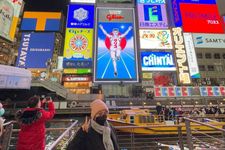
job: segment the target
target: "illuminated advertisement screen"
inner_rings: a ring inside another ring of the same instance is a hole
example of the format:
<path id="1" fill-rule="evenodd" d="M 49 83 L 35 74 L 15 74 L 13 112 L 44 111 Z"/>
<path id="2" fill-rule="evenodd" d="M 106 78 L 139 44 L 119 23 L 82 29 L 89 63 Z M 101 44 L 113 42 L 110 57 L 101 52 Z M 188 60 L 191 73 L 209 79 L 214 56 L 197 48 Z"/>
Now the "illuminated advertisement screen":
<path id="1" fill-rule="evenodd" d="M 124 3 L 122 4 L 127 3 L 132 3 L 133 0 L 97 0 L 99 4 L 100 3 Z"/>
<path id="2" fill-rule="evenodd" d="M 212 4 L 216 5 L 216 0 L 171 0 L 171 3 L 170 0 L 169 1 L 169 4 L 173 5 L 172 6 L 174 21 L 174 23 L 176 27 L 181 27 L 182 25 L 181 11 L 180 6 L 181 3 L 196 4 Z M 191 7 L 190 9 L 192 9 Z"/>
<path id="3" fill-rule="evenodd" d="M 139 29 L 140 41 L 140 48 L 143 49 L 173 49 L 172 41 L 171 37 L 171 33 L 170 30 L 145 30 L 141 29 L 140 31 Z"/>
<path id="4" fill-rule="evenodd" d="M 166 28 L 168 27 L 167 16 L 165 4 L 146 4 L 138 4 L 138 10 L 139 24 L 139 28 Z"/>
<path id="5" fill-rule="evenodd" d="M 194 33 L 193 35 L 194 43 L 195 47 L 198 48 L 223 48 L 224 50 L 225 46 L 225 34 L 198 34 Z"/>
<path id="6" fill-rule="evenodd" d="M 170 52 L 141 52 L 141 57 L 142 71 L 174 71 L 176 70 L 176 66 L 174 60 L 173 54 Z"/>
<path id="7" fill-rule="evenodd" d="M 68 7 L 67 25 L 66 27 L 69 28 L 93 28 L 94 24 L 94 5 L 86 5 L 70 4 Z"/>
<path id="8" fill-rule="evenodd" d="M 183 28 L 184 32 L 206 33 L 224 33 L 224 30 L 222 25 L 220 16 L 218 10 L 217 5 L 201 4 L 189 4 L 181 3 L 180 5 L 182 20 L 183 24 Z M 194 26 L 193 24 L 194 22 Z"/>
<path id="9" fill-rule="evenodd" d="M 70 3 L 95 3 L 95 0 L 70 0 Z"/>
<path id="10" fill-rule="evenodd" d="M 59 12 L 33 12 L 25 11 L 23 15 L 23 18 L 21 24 L 21 28 L 19 28 L 23 31 L 60 31 L 61 29 L 61 20 L 62 14 Z"/>
<path id="11" fill-rule="evenodd" d="M 102 8 L 98 8 L 97 11 L 98 22 L 96 26 L 97 40 L 96 50 L 95 57 L 95 66 L 94 64 L 95 69 L 94 74 L 95 82 L 122 82 L 120 81 L 129 82 L 138 82 L 137 66 L 137 59 L 135 43 L 135 25 L 133 24 L 134 20 L 134 9 L 126 9 Z"/>
<path id="12" fill-rule="evenodd" d="M 165 4 L 166 3 L 165 0 L 137 0 L 137 3 L 144 4 Z"/>
<path id="13" fill-rule="evenodd" d="M 200 74 L 198 66 L 197 59 L 195 51 L 194 43 L 193 41 L 192 34 L 190 33 L 184 33 L 183 36 L 184 34 L 184 39 L 186 50 L 188 61 L 189 68 L 190 70 L 190 74 L 191 78 L 200 78 Z"/>
<path id="14" fill-rule="evenodd" d="M 64 53 L 63 68 L 91 68 L 92 66 L 92 58 L 93 40 L 93 29 L 83 29 L 79 28 L 75 29 L 71 28 L 67 28 L 66 30 L 66 34 L 64 48 Z"/>
<path id="15" fill-rule="evenodd" d="M 17 61 L 17 65 L 15 66 L 22 68 L 46 68 L 47 66 L 47 61 L 52 58 L 54 49 L 55 34 L 53 33 L 34 33 L 28 32 L 30 33 L 22 33 L 21 43 L 20 46 Z"/>
<path id="16" fill-rule="evenodd" d="M 189 71 L 187 55 L 186 56 L 186 52 L 184 40 L 182 28 L 178 28 L 180 27 L 176 28 L 172 28 L 173 38 L 174 40 L 175 54 L 177 66 L 177 71 L 178 81 L 180 85 L 186 85 L 191 84 L 191 80 Z"/>
<path id="17" fill-rule="evenodd" d="M 92 70 L 91 69 L 83 68 L 78 69 L 74 69 L 68 68 L 70 69 L 63 69 L 63 73 L 66 74 L 88 74 L 92 73 Z"/>
<path id="18" fill-rule="evenodd" d="M 223 22 L 225 28 L 225 16 L 223 16 Z"/>
<path id="19" fill-rule="evenodd" d="M 8 40 L 13 41 L 14 41 L 14 39 L 18 22 L 21 8 L 23 4 L 23 0 L 1 0 L 0 3 L 0 36 Z"/>

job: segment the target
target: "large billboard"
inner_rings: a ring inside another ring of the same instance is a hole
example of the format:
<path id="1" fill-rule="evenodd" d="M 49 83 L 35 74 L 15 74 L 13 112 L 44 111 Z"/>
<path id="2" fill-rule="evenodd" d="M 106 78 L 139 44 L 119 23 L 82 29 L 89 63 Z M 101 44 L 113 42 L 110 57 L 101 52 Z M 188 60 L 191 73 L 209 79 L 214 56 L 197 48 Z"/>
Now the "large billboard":
<path id="1" fill-rule="evenodd" d="M 0 5 L 0 36 L 8 40 L 13 41 L 15 36 L 17 25 L 19 18 L 21 8 L 23 4 L 23 0 L 1 0 Z"/>
<path id="2" fill-rule="evenodd" d="M 29 32 L 25 33 L 22 33 L 21 43 L 20 46 L 18 55 L 17 62 L 16 66 L 22 68 L 45 68 L 47 67 L 47 63 L 45 62 L 49 61 L 52 57 L 54 49 L 55 34 L 53 33 L 38 33 Z"/>
<path id="3" fill-rule="evenodd" d="M 216 0 L 168 0 L 169 2 L 172 6 L 174 21 L 175 26 L 177 27 L 181 27 L 182 25 L 181 11 L 180 6 L 181 3 L 194 4 L 207 4 L 216 5 Z M 190 9 L 192 9 L 191 7 Z"/>
<path id="4" fill-rule="evenodd" d="M 200 78 L 200 74 L 197 61 L 194 45 L 192 35 L 191 33 L 184 33 L 183 36 L 184 34 L 184 38 L 186 50 L 188 61 L 189 68 L 190 70 L 190 74 L 191 78 Z"/>
<path id="5" fill-rule="evenodd" d="M 70 4 L 68 8 L 67 24 L 66 27 L 69 28 L 93 28 L 94 26 L 94 5 L 84 5 L 74 4 Z"/>
<path id="6" fill-rule="evenodd" d="M 174 62 L 174 58 L 172 52 L 141 52 L 141 57 L 142 71 L 174 71 L 176 70 L 176 66 Z"/>
<path id="7" fill-rule="evenodd" d="M 225 48 L 225 34 L 193 34 L 194 44 L 196 48 Z"/>
<path id="8" fill-rule="evenodd" d="M 95 0 L 70 0 L 70 3 L 95 3 Z"/>
<path id="9" fill-rule="evenodd" d="M 92 61 L 93 41 L 93 29 L 89 29 L 77 28 L 75 29 L 71 28 L 67 28 L 66 30 L 66 34 L 64 48 L 64 53 L 63 68 L 91 68 L 92 66 Z"/>
<path id="10" fill-rule="evenodd" d="M 94 82 L 138 82 L 137 64 L 137 60 L 135 40 L 135 30 L 136 28 L 134 22 L 134 10 L 129 8 L 125 9 L 121 8 L 122 9 L 112 8 L 97 8 L 97 15 L 98 21 L 96 26 L 97 40 L 95 57 L 94 74 Z"/>
<path id="11" fill-rule="evenodd" d="M 21 23 L 21 30 L 24 31 L 60 31 L 61 29 L 61 20 L 62 14 L 59 12 L 35 12 L 25 11 L 23 15 L 23 19 Z"/>
<path id="12" fill-rule="evenodd" d="M 139 3 L 138 6 L 138 10 L 139 24 L 139 28 L 168 28 L 168 24 L 167 17 L 166 8 L 165 4 L 145 4 Z"/>
<path id="13" fill-rule="evenodd" d="M 170 30 L 145 30 L 141 29 L 140 31 L 139 29 L 140 43 L 140 48 L 143 49 L 173 49 L 172 41 L 171 37 L 171 33 Z"/>
<path id="14" fill-rule="evenodd" d="M 178 27 L 179 28 L 172 28 L 174 41 L 175 53 L 176 57 L 177 69 L 178 67 L 177 71 L 178 81 L 180 85 L 186 85 L 191 84 L 191 82 L 189 70 L 188 63 L 184 41 L 182 30 L 182 29 Z"/>
<path id="15" fill-rule="evenodd" d="M 222 23 L 217 6 L 218 5 L 200 4 L 191 4 L 181 3 L 180 6 L 184 32 L 204 33 L 224 33 L 224 31 Z M 194 22 L 194 26 L 193 24 Z"/>

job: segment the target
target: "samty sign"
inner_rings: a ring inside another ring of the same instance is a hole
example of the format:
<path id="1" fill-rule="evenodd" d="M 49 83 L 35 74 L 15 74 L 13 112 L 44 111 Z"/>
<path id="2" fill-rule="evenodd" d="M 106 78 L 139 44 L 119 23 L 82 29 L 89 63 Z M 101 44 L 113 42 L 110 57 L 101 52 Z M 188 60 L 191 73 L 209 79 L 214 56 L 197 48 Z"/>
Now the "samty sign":
<path id="1" fill-rule="evenodd" d="M 186 85 L 191 83 L 190 75 L 188 65 L 186 52 L 184 43 L 184 39 L 182 33 L 182 29 L 178 27 L 179 28 L 174 28 L 172 29 L 173 33 L 174 42 L 175 50 L 177 65 L 178 69 L 177 68 L 178 80 L 181 85 Z"/>

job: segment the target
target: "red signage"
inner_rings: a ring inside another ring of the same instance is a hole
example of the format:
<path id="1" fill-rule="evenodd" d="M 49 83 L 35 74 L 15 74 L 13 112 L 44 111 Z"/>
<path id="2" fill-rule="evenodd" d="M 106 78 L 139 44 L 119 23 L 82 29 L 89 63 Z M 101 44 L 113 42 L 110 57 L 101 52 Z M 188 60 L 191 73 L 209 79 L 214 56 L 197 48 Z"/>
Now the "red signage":
<path id="1" fill-rule="evenodd" d="M 206 33 L 224 33 L 223 26 L 221 22 L 221 19 L 218 10 L 217 5 L 207 4 L 192 4 L 182 3 L 180 4 L 181 16 L 182 16 L 183 28 L 184 32 Z"/>

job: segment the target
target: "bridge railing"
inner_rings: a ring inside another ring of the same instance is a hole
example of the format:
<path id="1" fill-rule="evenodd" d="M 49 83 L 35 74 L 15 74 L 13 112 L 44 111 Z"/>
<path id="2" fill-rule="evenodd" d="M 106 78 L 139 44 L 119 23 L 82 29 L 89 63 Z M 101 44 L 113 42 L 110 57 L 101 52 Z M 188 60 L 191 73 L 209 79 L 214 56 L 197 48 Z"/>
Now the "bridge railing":
<path id="1" fill-rule="evenodd" d="M 198 149 L 195 146 L 201 144 L 201 148 L 204 149 L 225 149 L 225 128 L 224 124 L 220 127 L 210 124 L 210 122 L 203 122 L 196 120 L 190 118 L 184 117 L 186 129 L 186 133 L 187 145 L 189 149 L 190 150 Z M 202 131 L 200 131 L 195 128 L 196 129 L 191 128 L 192 123 L 193 124 L 196 124 L 202 126 L 204 126 L 206 131 L 208 130 L 212 130 L 213 129 L 215 133 L 220 133 L 220 136 L 215 136 L 211 134 L 206 133 Z M 201 138 L 199 138 L 199 135 L 201 135 Z M 196 136 L 194 135 L 198 135 L 198 137 Z M 219 126 L 219 121 L 218 124 Z"/>

